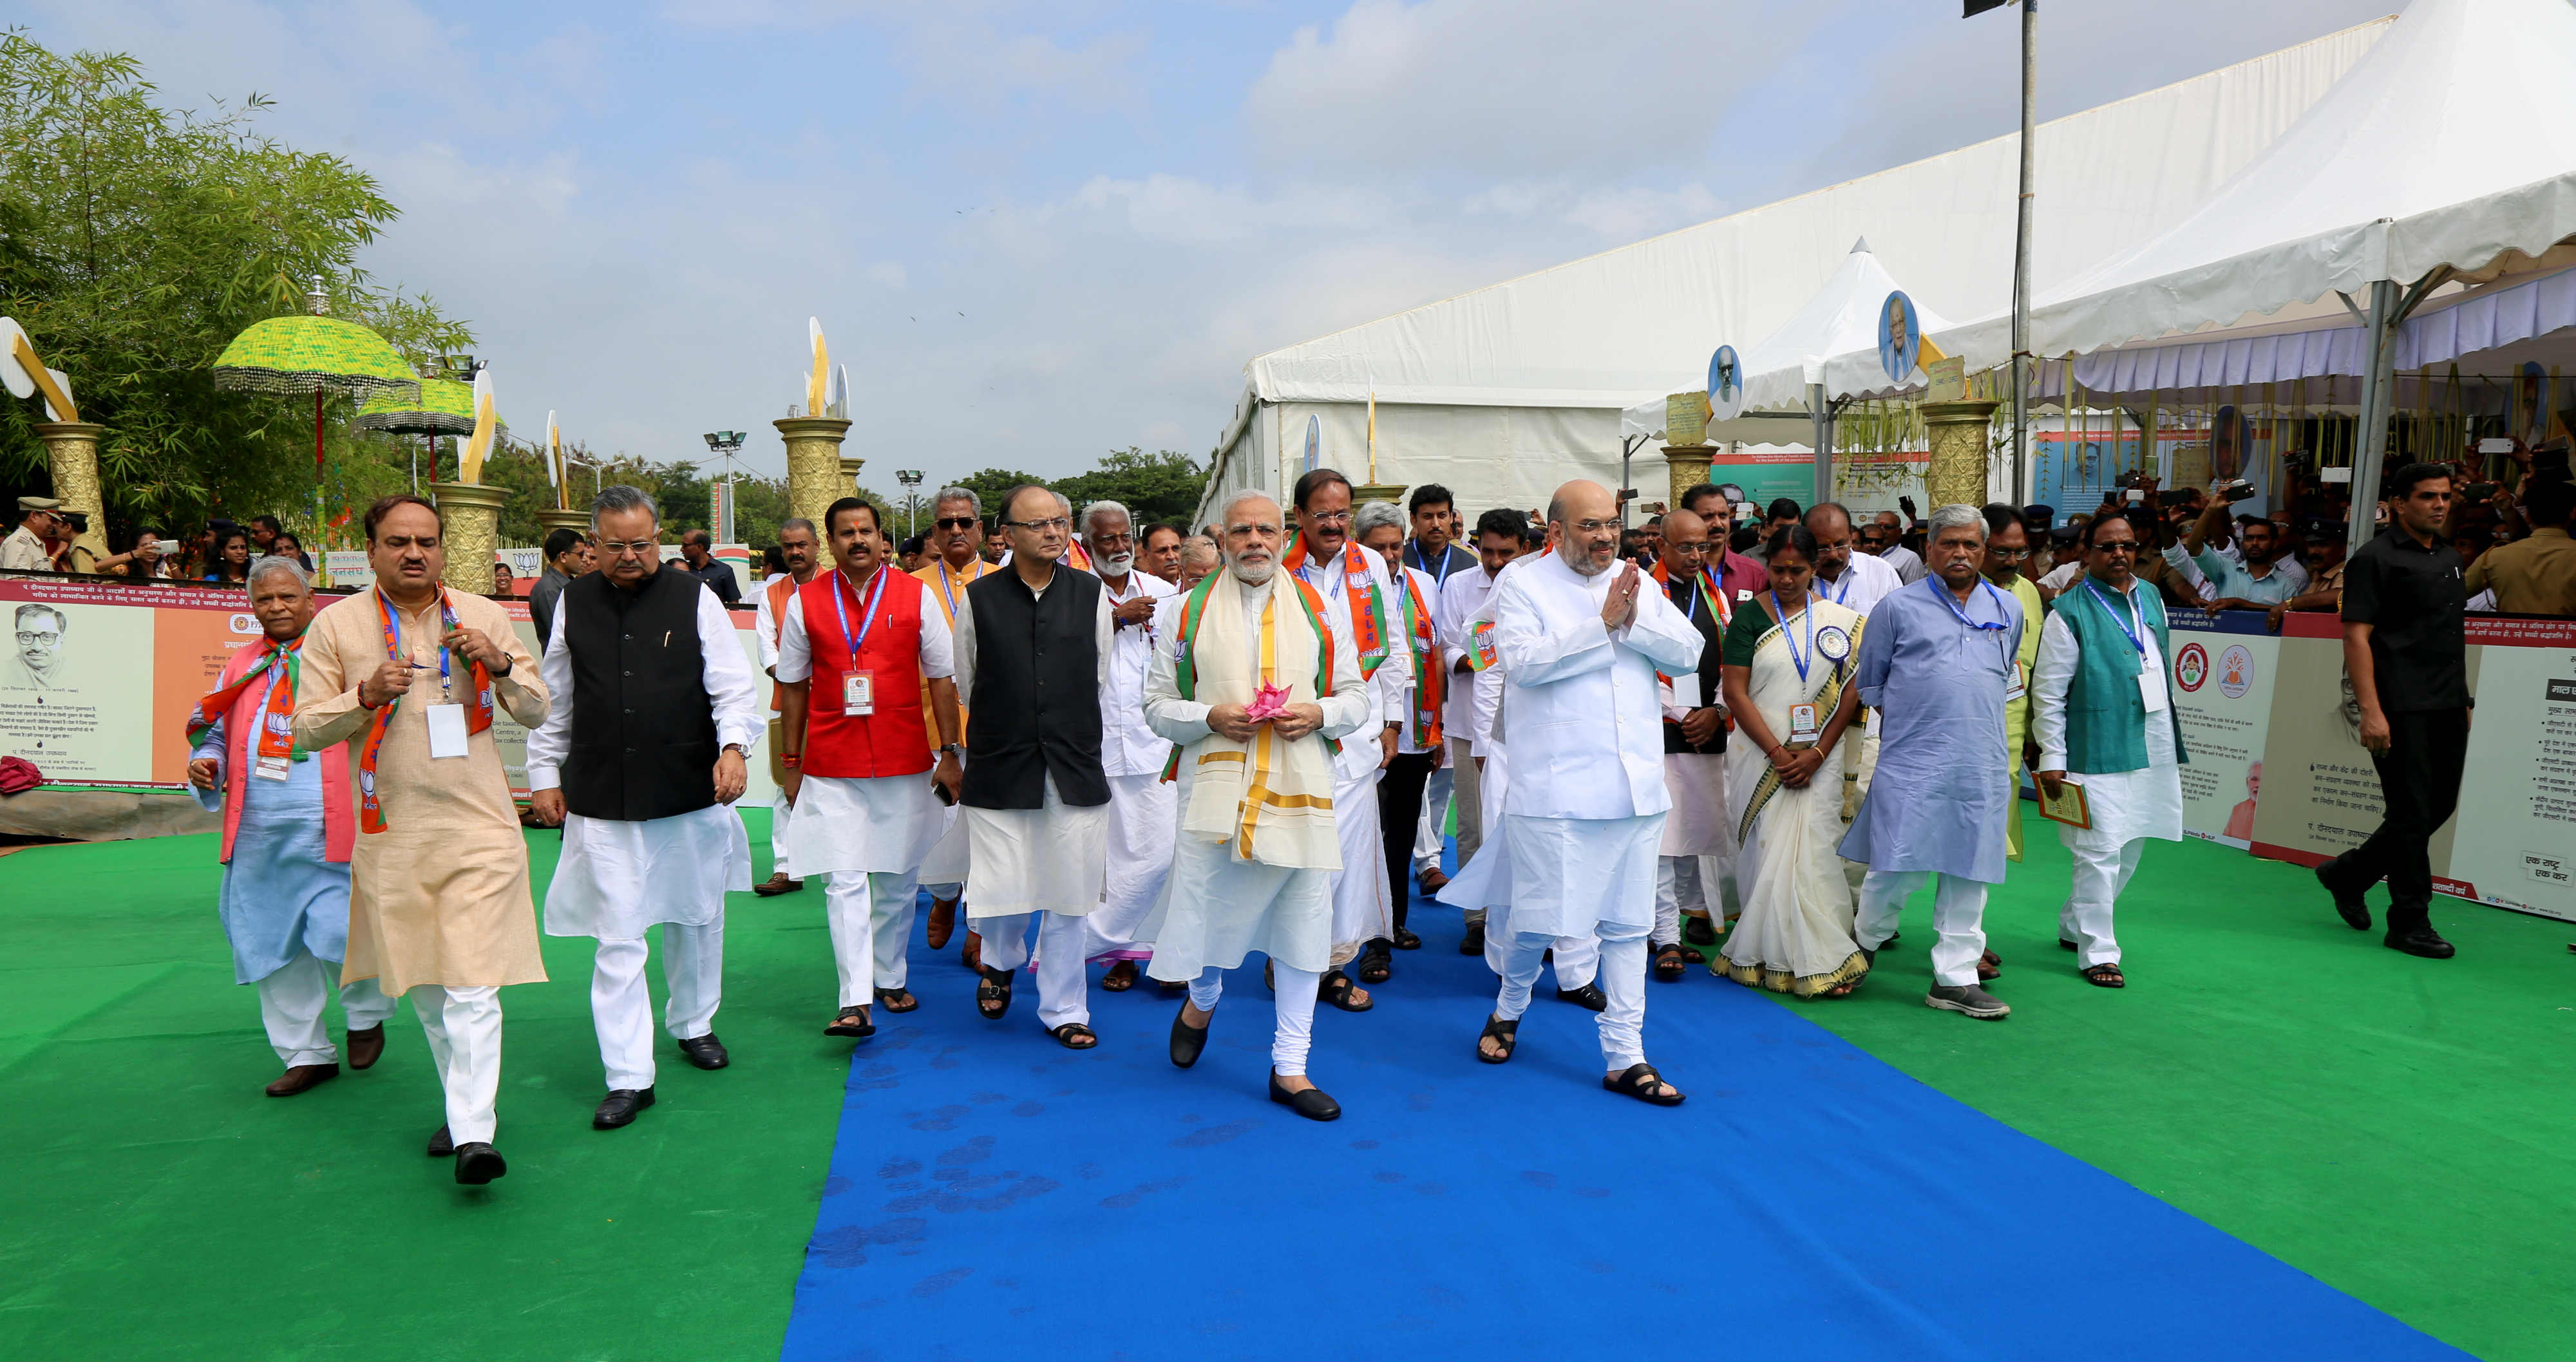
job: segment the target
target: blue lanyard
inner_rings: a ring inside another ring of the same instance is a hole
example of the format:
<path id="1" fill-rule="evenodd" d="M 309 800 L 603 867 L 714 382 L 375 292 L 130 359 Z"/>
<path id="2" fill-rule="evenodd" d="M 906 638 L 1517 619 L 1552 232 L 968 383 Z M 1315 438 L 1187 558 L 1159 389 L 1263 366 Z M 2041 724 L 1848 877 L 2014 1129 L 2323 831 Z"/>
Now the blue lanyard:
<path id="1" fill-rule="evenodd" d="M 1847 561 L 1846 569 L 1838 589 L 1833 589 L 1836 584 L 1826 583 L 1829 590 L 1823 594 L 1833 603 L 1844 604 L 1857 574 Z"/>
<path id="2" fill-rule="evenodd" d="M 400 619 L 380 588 L 377 593 L 387 632 L 393 637 L 400 649 L 401 628 Z M 445 593 L 441 587 L 440 602 L 441 622 L 451 631 L 459 627 L 459 622 Z M 449 688 L 450 672 L 450 652 L 442 645 L 439 652 L 439 665 L 442 699 Z M 399 655 L 402 660 L 409 662 L 408 648 L 402 648 Z"/>
<path id="3" fill-rule="evenodd" d="M 2147 651 L 2143 636 L 2143 619 L 2133 596 L 2127 598 L 2132 618 L 2136 620 L 2136 627 L 2121 619 L 2119 613 L 2112 610 L 2109 598 L 2101 592 L 2089 573 L 2085 578 L 2085 586 L 2131 643 L 2142 659 Z"/>
<path id="4" fill-rule="evenodd" d="M 1417 569 L 1434 578 L 1436 586 L 1445 588 L 1445 578 L 1452 569 L 1454 561 L 1449 550 L 1444 549 L 1438 570 L 1434 571 L 1429 562 L 1424 556 L 1417 539 L 1413 545 Z"/>
<path id="5" fill-rule="evenodd" d="M 2009 628 L 2004 622 L 1978 622 L 1969 617 L 1963 607 L 1945 588 L 1937 575 L 1924 578 L 1925 583 L 1959 621 L 1972 630 L 1996 632 L 2000 657 L 2009 670 L 2009 650 L 2000 634 Z M 1995 596 L 2000 606 L 2002 600 L 2001 593 L 1981 577 L 1978 582 L 1988 593 Z"/>
<path id="6" fill-rule="evenodd" d="M 952 625 L 958 609 L 958 602 L 949 571 L 944 561 L 936 565 L 948 608 L 949 619 Z M 976 561 L 976 572 L 969 582 L 979 580 L 988 566 L 980 557 Z"/>
<path id="7" fill-rule="evenodd" d="M 1688 583 L 1684 594 L 1683 607 L 1686 621 L 1695 623 L 1697 606 L 1701 588 L 1695 578 Z"/>
<path id="8" fill-rule="evenodd" d="M 850 652 L 850 672 L 856 672 L 861 649 L 872 626 L 882 599 L 886 577 L 891 569 L 881 565 L 872 583 L 857 635 L 851 633 L 846 606 L 843 601 L 844 590 L 855 600 L 856 588 L 848 586 L 846 574 L 835 571 L 836 586 L 833 593 L 836 613 Z"/>
<path id="9" fill-rule="evenodd" d="M 1802 608 L 1802 617 L 1805 623 L 1807 642 L 1806 656 L 1801 657 L 1795 636 L 1787 630 L 1786 614 L 1775 589 L 1770 594 L 1775 614 L 1779 619 L 1785 644 L 1790 651 L 1802 684 L 1806 681 L 1811 660 L 1814 656 L 1814 630 L 1812 606 Z"/>

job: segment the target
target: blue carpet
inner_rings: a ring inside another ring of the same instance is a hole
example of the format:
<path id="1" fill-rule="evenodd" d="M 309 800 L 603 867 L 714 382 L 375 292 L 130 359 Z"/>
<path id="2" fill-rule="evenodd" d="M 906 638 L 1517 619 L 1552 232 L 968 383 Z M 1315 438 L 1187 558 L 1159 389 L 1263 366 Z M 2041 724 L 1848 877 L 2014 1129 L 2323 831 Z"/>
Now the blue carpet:
<path id="1" fill-rule="evenodd" d="M 1315 1125 L 1263 1100 L 1272 1011 L 1257 965 L 1230 975 L 1207 1052 L 1191 1072 L 1170 1067 L 1165 1040 L 1177 1006 L 1146 983 L 1122 996 L 1092 992 L 1098 1052 L 1065 1052 L 1037 1028 L 1034 980 L 1023 974 L 1011 1017 L 995 1025 L 974 1015 L 971 974 L 916 943 L 910 980 L 924 1007 L 881 1024 L 853 1058 L 838 1141 L 783 1350 L 785 1359 L 1104 1358 L 2417 1358 L 2464 1355 L 2099 1171 L 1917 1083 L 1778 1004 L 1704 974 L 1649 988 L 1648 1051 L 1691 1100 L 1665 1111 L 1602 1092 L 1592 1015 L 1540 993 L 1511 1064 L 1487 1067 L 1472 1056 L 1494 983 L 1479 959 L 1456 955 L 1456 915 L 1431 908 L 1414 915 L 1426 938 L 1362 1016 L 1319 1008 L 1312 1073 L 1346 1108 L 1341 1122 Z M 1926 1011 L 1925 1027 L 1977 1024 Z"/>

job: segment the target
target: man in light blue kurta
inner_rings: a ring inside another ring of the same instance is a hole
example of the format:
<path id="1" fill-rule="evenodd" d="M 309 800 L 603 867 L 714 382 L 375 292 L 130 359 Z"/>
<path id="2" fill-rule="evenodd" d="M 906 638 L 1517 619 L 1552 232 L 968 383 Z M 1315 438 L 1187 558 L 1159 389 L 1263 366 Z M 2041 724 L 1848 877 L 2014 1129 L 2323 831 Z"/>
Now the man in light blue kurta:
<path id="1" fill-rule="evenodd" d="M 1937 877 L 1931 1006 L 1983 1019 L 2002 1017 L 2010 1009 L 1980 988 L 1976 968 L 1984 949 L 1982 917 L 1988 886 L 2005 880 L 2007 816 L 2015 792 L 2006 774 L 2005 705 L 2024 620 L 2018 601 L 1985 582 L 1979 572 L 1986 526 L 1979 509 L 1961 504 L 1936 509 L 1927 554 L 1932 575 L 1885 596 L 1871 611 L 1858 653 L 1857 677 L 1862 703 L 1879 711 L 1881 739 L 1875 777 L 1839 852 L 1871 867 L 1862 885 L 1855 936 L 1866 954 L 1895 934 L 1903 902 L 1930 877 Z"/>

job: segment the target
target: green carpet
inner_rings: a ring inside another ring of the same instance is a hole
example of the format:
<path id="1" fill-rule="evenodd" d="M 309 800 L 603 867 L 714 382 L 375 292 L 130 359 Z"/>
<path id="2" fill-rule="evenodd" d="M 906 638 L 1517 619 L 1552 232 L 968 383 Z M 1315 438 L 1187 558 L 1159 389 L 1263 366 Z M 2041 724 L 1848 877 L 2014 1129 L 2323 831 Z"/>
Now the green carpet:
<path id="1" fill-rule="evenodd" d="M 0 1358 L 775 1358 L 829 1158 L 850 1046 L 818 1034 L 836 990 L 817 886 L 777 899 L 731 896 L 721 1033 L 739 1058 L 724 1072 L 695 1071 L 663 1042 L 655 1110 L 623 1132 L 592 1132 L 587 1117 L 604 1087 L 587 1001 L 590 941 L 546 939 L 550 984 L 505 989 L 506 1042 L 499 1142 L 512 1172 L 484 1194 L 455 1187 L 450 1163 L 420 1152 L 444 1115 L 420 1031 L 407 1005 L 395 1015 L 384 1060 L 289 1101 L 261 1095 L 279 1067 L 262 1039 L 252 990 L 235 986 L 215 912 L 213 836 L 35 848 L 0 859 L 0 1093 L 0 1141 L 11 1171 L 0 1253 Z M 549 876 L 559 837 L 529 836 L 537 885 Z"/>
<path id="2" fill-rule="evenodd" d="M 2576 1357 L 2576 1259 L 2566 1249 L 2576 1218 L 2576 1095 L 2567 1079 L 2576 1036 L 2575 925 L 2439 898 L 2433 924 L 2461 950 L 2450 962 L 2408 958 L 2343 925 L 2308 871 L 2203 843 L 2152 845 L 2118 911 L 2127 989 L 2099 990 L 2076 975 L 2073 954 L 2054 945 L 2069 861 L 2048 824 L 2037 821 L 2029 858 L 1988 907 L 1989 944 L 2006 962 L 1992 990 L 2016 1009 L 2008 1020 L 1986 1024 L 1927 1009 L 1930 894 L 1908 906 L 1901 940 L 1852 999 L 1788 1005 L 1933 1087 L 2096 1166 L 2427 1332 L 2489 1359 Z M 2088 1353 L 2084 1339 L 2068 1339 L 2069 1357 Z"/>

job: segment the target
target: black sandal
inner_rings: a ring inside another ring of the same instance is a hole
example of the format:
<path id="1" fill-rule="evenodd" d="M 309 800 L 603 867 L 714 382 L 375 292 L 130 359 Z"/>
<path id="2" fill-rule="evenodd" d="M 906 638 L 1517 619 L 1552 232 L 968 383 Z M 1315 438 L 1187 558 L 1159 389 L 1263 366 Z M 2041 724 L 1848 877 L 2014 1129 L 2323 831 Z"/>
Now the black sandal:
<path id="1" fill-rule="evenodd" d="M 1671 982 L 1683 979 L 1686 968 L 1686 959 L 1679 943 L 1664 943 L 1657 948 L 1654 963 L 1654 975 L 1660 981 Z"/>
<path id="2" fill-rule="evenodd" d="M 1681 949 L 1682 957 L 1687 964 L 1702 964 L 1708 962 L 1706 957 L 1701 951 L 1684 945 Z"/>
<path id="3" fill-rule="evenodd" d="M 850 1006 L 839 1009 L 834 1021 L 825 1028 L 824 1034 L 831 1036 L 864 1039 L 875 1034 L 876 1029 L 865 1006 Z"/>
<path id="4" fill-rule="evenodd" d="M 1659 1087 L 1669 1086 L 1651 1064 L 1639 1062 L 1615 1077 L 1605 1076 L 1602 1086 L 1607 1090 L 1629 1096 L 1660 1106 L 1677 1106 L 1685 1100 L 1685 1095 L 1676 1090 L 1667 1095 L 1654 1091 Z"/>
<path id="5" fill-rule="evenodd" d="M 983 967 L 976 991 L 976 1006 L 980 1016 L 989 1021 L 998 1021 L 1006 1015 L 1012 999 L 1013 977 L 1011 972 Z"/>
<path id="6" fill-rule="evenodd" d="M 1337 968 L 1324 973 L 1319 984 L 1318 999 L 1346 1012 L 1365 1012 L 1373 1009 L 1375 999 L 1354 1003 L 1350 996 L 1358 990 L 1358 985 L 1343 971 Z"/>
<path id="7" fill-rule="evenodd" d="M 1489 1015 L 1489 1020 L 1479 1038 L 1476 1054 L 1481 1061 L 1490 1064 L 1499 1064 L 1509 1061 L 1516 1048 L 1516 1035 L 1518 1020 L 1506 1021 Z M 1481 1043 L 1487 1039 L 1497 1040 L 1502 1050 L 1499 1054 L 1488 1054 Z"/>
<path id="8" fill-rule="evenodd" d="M 1418 950 L 1422 944 L 1422 938 L 1407 928 L 1399 926 L 1396 930 L 1393 939 L 1394 948 L 1401 950 Z"/>
<path id="9" fill-rule="evenodd" d="M 1098 1038 L 1095 1032 L 1083 1023 L 1068 1023 L 1050 1029 L 1049 1034 L 1066 1048 L 1076 1050 L 1088 1050 L 1097 1046 Z M 1082 1038 L 1089 1043 L 1077 1044 L 1076 1038 Z"/>
<path id="10" fill-rule="evenodd" d="M 1381 941 L 1369 943 L 1355 963 L 1357 978 L 1361 983 L 1372 986 L 1386 982 L 1392 975 L 1391 954 L 1387 948 L 1390 943 Z"/>
<path id="11" fill-rule="evenodd" d="M 2082 976 L 2090 983 L 2100 987 L 2117 989 L 2125 987 L 2125 977 L 2119 965 L 2112 963 L 2105 963 L 2082 969 Z"/>
<path id="12" fill-rule="evenodd" d="M 905 988 L 879 988 L 874 990 L 874 994 L 879 1003 L 891 1014 L 909 1013 L 919 1007 L 919 999 Z"/>
<path id="13" fill-rule="evenodd" d="M 1136 962 L 1132 960 L 1119 960 L 1113 964 L 1103 977 L 1101 985 L 1104 992 L 1122 992 L 1132 988 L 1138 977 Z"/>

